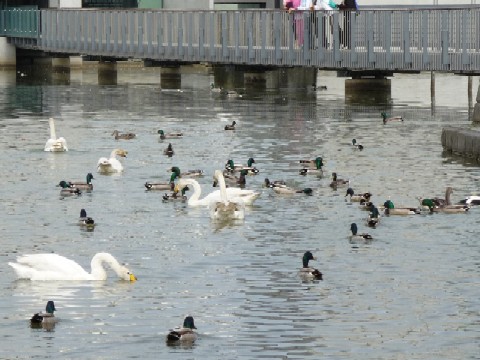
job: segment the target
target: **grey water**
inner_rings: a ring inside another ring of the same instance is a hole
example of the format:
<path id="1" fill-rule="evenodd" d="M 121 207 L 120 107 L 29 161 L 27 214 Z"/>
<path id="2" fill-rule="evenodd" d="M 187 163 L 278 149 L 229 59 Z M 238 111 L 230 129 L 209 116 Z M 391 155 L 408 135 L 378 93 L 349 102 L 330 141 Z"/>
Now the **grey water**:
<path id="1" fill-rule="evenodd" d="M 453 202 L 479 192 L 480 168 L 476 162 L 443 153 L 440 138 L 442 126 L 472 127 L 466 77 L 437 73 L 435 97 L 430 93 L 430 74 L 394 76 L 390 96 L 380 98 L 366 94 L 345 94 L 345 79 L 328 72 L 319 72 L 317 82 L 328 89 L 315 91 L 291 85 L 264 89 L 236 89 L 243 97 L 230 98 L 210 93 L 213 74 L 203 72 L 183 74 L 180 89 L 162 90 L 158 74 L 139 70 L 119 72 L 118 85 L 98 85 L 95 72 L 76 72 L 68 84 L 40 83 L 18 78 L 0 81 L 0 156 L 1 170 L 0 312 L 2 317 L 0 359 L 322 359 L 479 359 L 479 254 L 478 231 L 480 209 L 474 208 L 464 214 L 434 214 L 383 217 L 376 229 L 366 227 L 367 212 L 345 199 L 345 188 L 334 190 L 329 186 L 333 172 L 348 180 L 356 192 L 373 192 L 372 200 L 378 207 L 389 198 L 397 205 L 418 206 L 417 197 L 443 197 L 446 186 L 454 187 Z M 192 208 L 182 202 L 162 202 L 164 191 L 146 192 L 145 181 L 168 181 L 172 165 L 187 169 L 202 169 L 206 175 L 198 180 L 205 194 L 212 191 L 212 174 L 230 159 L 243 164 L 252 156 L 260 174 L 247 177 L 247 187 L 262 193 L 253 206 L 247 208 L 244 222 L 215 223 L 206 208 Z M 139 280 L 133 283 L 119 281 L 111 271 L 106 282 L 19 281 L 8 264 L 21 254 L 53 253 L 69 257 L 88 270 L 94 253 L 109 252 L 132 270 Z M 164 339 L 169 329 L 179 326 L 187 313 L 194 316 L 200 339 L 192 346 L 167 346 Z M 128 150 L 123 174 L 108 176 L 96 174 L 96 161 L 116 148 Z M 83 180 L 88 172 L 94 173 L 94 190 L 77 197 L 59 197 L 59 180 Z M 313 189 L 313 196 L 280 196 L 261 186 L 266 177 Z M 46 301 L 54 299 L 59 321 L 52 330 L 30 328 L 29 317 L 45 308 Z M 42 151 L 49 136 L 48 117 L 55 117 L 57 135 L 66 138 L 70 151 L 61 154 Z M 318 258 L 311 263 L 323 273 L 324 281 L 304 281 L 298 276 L 302 255 L 308 249 Z M 300 159 L 322 156 L 326 165 L 324 177 L 298 175 Z M 375 238 L 370 244 L 352 244 L 348 241 L 352 222 Z M 82 207 L 98 224 L 92 232 L 76 225 Z M 406 121 L 382 125 L 380 111 L 403 116 Z M 184 138 L 159 141 L 158 130 L 184 132 Z M 112 131 L 137 133 L 135 140 L 114 140 Z M 162 154 L 170 141 L 176 154 L 171 158 Z M 361 152 L 350 146 L 353 137 L 365 147 Z M 238 123 L 235 132 L 222 129 L 234 120 Z M 479 80 L 473 80 L 474 98 Z"/>

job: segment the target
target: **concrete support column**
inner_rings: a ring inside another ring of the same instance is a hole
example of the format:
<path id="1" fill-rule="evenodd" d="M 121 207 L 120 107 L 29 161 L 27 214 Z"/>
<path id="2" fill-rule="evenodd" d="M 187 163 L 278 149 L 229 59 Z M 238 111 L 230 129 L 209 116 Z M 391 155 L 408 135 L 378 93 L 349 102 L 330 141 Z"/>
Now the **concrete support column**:
<path id="1" fill-rule="evenodd" d="M 247 71 L 244 74 L 244 81 L 245 87 L 259 89 L 266 89 L 267 81 L 267 75 L 266 71 L 257 71 L 253 72 Z"/>
<path id="2" fill-rule="evenodd" d="M 477 92 L 476 101 L 476 105 L 475 103 L 472 119 L 472 121 L 476 123 L 480 123 L 480 83 Z"/>
<path id="3" fill-rule="evenodd" d="M 238 68 L 233 65 L 215 65 L 213 68 L 215 86 L 227 90 L 233 90 L 238 88 L 242 88 L 245 86 L 245 82 L 244 71 Z"/>
<path id="4" fill-rule="evenodd" d="M 161 88 L 166 89 L 180 89 L 181 87 L 181 71 L 180 66 L 174 66 L 170 67 L 162 67 L 160 70 L 161 84 Z"/>
<path id="5" fill-rule="evenodd" d="M 6 37 L 0 37 L 0 67 L 10 67 L 15 68 L 16 66 L 16 49 L 14 45 L 8 44 L 7 39 Z"/>
<path id="6" fill-rule="evenodd" d="M 380 103 L 387 104 L 391 102 L 391 80 L 384 78 L 360 78 L 358 79 L 347 79 L 345 82 L 345 97 L 346 103 L 352 104 L 371 105 L 376 105 Z"/>
<path id="7" fill-rule="evenodd" d="M 99 61 L 98 64 L 98 84 L 101 85 L 117 85 L 117 63 L 113 61 L 109 62 Z"/>
<path id="8" fill-rule="evenodd" d="M 70 60 L 67 56 L 67 58 L 52 58 L 52 81 L 56 84 L 61 84 L 68 85 L 70 82 Z"/>

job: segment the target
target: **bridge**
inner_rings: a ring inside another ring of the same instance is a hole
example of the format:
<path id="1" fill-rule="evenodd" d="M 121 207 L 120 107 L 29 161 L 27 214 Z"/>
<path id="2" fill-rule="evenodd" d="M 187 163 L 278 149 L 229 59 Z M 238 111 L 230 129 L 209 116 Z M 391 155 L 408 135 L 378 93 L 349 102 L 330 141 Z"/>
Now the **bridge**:
<path id="1" fill-rule="evenodd" d="M 291 13 L 280 10 L 203 11 L 176 11 L 136 9 L 123 10 L 111 9 L 0 9 L 0 36 L 7 37 L 9 43 L 17 48 L 41 51 L 56 56 L 83 55 L 102 59 L 115 60 L 135 58 L 162 63 L 203 63 L 244 65 L 262 67 L 310 67 L 335 70 L 342 69 L 391 73 L 398 72 L 442 71 L 476 75 L 480 73 L 480 7 L 437 8 L 365 10 L 354 12 L 303 11 Z"/>

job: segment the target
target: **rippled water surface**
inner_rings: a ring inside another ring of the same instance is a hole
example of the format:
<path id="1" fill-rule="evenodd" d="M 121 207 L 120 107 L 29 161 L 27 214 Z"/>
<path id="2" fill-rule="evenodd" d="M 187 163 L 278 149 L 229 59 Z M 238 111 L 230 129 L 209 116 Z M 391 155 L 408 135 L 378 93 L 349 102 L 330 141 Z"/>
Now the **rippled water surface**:
<path id="1" fill-rule="evenodd" d="M 273 90 L 236 89 L 244 94 L 241 98 L 214 97 L 208 88 L 214 77 L 204 73 L 183 75 L 181 90 L 161 90 L 158 75 L 139 71 L 120 74 L 117 86 L 99 86 L 87 72 L 67 85 L 34 85 L 28 82 L 0 84 L 1 239 L 0 244 L 0 308 L 2 317 L 0 358 L 195 359 L 479 359 L 479 251 L 478 240 L 479 208 L 464 214 L 441 214 L 383 218 L 376 229 L 366 228 L 366 212 L 344 199 L 345 189 L 332 190 L 329 186 L 332 171 L 349 180 L 357 192 L 371 191 L 378 206 L 390 197 L 396 205 L 417 206 L 417 196 L 443 196 L 446 186 L 454 187 L 453 201 L 478 192 L 480 173 L 478 165 L 443 153 L 440 140 L 441 128 L 449 124 L 470 128 L 466 78 L 438 74 L 436 95 L 432 106 L 429 75 L 400 75 L 392 79 L 391 97 L 386 103 L 366 96 L 344 94 L 345 79 L 330 73 L 319 73 L 318 83 L 328 85 L 327 90 L 313 92 L 291 86 Z M 171 165 L 185 170 L 200 168 L 207 174 L 199 180 L 205 194 L 211 191 L 213 170 L 222 168 L 229 157 L 242 164 L 253 156 L 261 174 L 247 177 L 247 187 L 262 192 L 260 197 L 246 213 L 245 221 L 225 224 L 211 222 L 207 208 L 190 208 L 184 203 L 162 203 L 163 192 L 145 192 L 145 181 L 167 181 Z M 18 281 L 7 263 L 22 254 L 55 252 L 73 259 L 88 270 L 94 253 L 107 251 L 129 266 L 139 279 L 130 285 L 111 276 L 106 282 L 40 282 Z M 185 314 L 193 314 L 200 337 L 194 346 L 171 347 L 164 344 L 167 330 L 181 324 Z M 124 174 L 113 176 L 96 175 L 96 161 L 116 148 L 128 150 Z M 83 180 L 87 172 L 94 172 L 94 191 L 75 198 L 61 198 L 56 184 L 61 180 Z M 44 309 L 47 300 L 55 300 L 59 320 L 52 332 L 28 327 L 30 315 Z M 295 186 L 314 188 L 313 196 L 279 196 L 261 186 L 264 178 L 286 181 Z M 324 281 L 304 282 L 297 275 L 304 250 L 311 250 L 318 259 L 312 263 L 324 273 Z M 57 135 L 66 137 L 70 151 L 56 155 L 42 151 L 49 134 L 47 118 L 56 118 Z M 298 159 L 324 156 L 326 176 L 298 176 Z M 352 221 L 375 238 L 369 245 L 351 245 L 348 240 Z M 176 155 L 170 158 L 162 154 L 169 141 L 159 141 L 157 130 L 185 132 L 184 138 L 171 140 Z M 76 223 L 81 207 L 99 224 L 92 233 L 81 230 Z M 382 124 L 379 114 L 383 110 L 406 117 L 403 123 Z M 136 132 L 136 140 L 113 140 L 112 131 Z M 366 147 L 358 152 L 349 145 L 354 137 Z M 235 119 L 238 130 L 226 133 L 223 127 Z M 473 86 L 475 98 L 478 81 Z"/>

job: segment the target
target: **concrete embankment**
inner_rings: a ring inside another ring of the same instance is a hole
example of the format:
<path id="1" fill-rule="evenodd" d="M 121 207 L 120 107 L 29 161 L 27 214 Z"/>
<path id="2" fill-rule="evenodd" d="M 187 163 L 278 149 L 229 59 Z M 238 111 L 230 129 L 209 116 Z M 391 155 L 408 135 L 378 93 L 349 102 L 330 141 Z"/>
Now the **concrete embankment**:
<path id="1" fill-rule="evenodd" d="M 474 158 L 478 161 L 480 161 L 480 131 L 451 127 L 447 127 L 442 130 L 441 141 L 442 145 L 445 150 L 450 151 L 455 154 L 460 155 L 464 157 Z"/>

